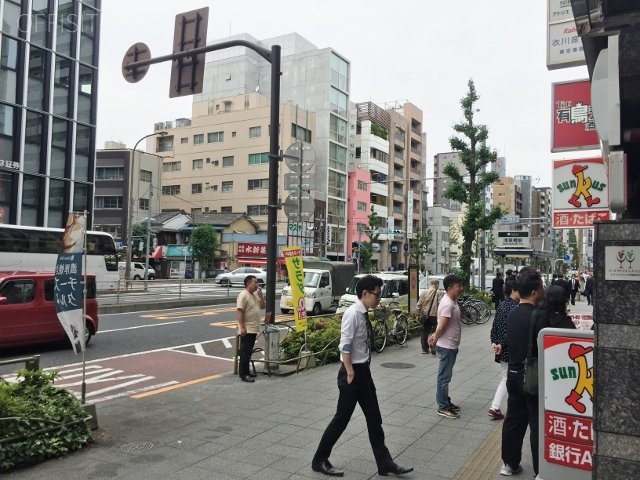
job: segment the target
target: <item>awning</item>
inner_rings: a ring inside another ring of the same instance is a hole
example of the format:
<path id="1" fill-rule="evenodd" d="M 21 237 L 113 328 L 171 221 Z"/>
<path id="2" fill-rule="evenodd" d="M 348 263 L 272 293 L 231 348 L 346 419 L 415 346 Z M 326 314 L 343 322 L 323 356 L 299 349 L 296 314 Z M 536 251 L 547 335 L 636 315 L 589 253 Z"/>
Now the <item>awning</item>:
<path id="1" fill-rule="evenodd" d="M 236 257 L 236 259 L 237 263 L 242 264 L 250 264 L 265 265 L 267 264 L 267 260 L 262 258 L 248 257 Z"/>
<path id="2" fill-rule="evenodd" d="M 162 254 L 162 246 L 157 246 L 149 257 L 149 258 L 154 259 L 161 259 L 163 255 Z"/>

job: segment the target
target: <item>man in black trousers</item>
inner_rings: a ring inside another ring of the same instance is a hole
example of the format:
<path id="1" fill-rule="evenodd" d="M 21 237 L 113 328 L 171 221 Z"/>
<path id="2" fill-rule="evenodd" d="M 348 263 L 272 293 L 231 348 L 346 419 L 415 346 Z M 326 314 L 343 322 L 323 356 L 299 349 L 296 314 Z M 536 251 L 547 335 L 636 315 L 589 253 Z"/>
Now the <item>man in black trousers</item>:
<path id="1" fill-rule="evenodd" d="M 337 379 L 339 396 L 336 413 L 324 433 L 312 461 L 312 470 L 331 476 L 342 477 L 344 472 L 333 467 L 329 460 L 332 449 L 346 428 L 354 411 L 356 404 L 360 405 L 366 419 L 370 442 L 374 453 L 379 475 L 385 476 L 389 474 L 399 475 L 411 472 L 414 468 L 407 468 L 397 465 L 393 460 L 385 443 L 382 419 L 376 394 L 376 389 L 371 375 L 370 366 L 371 350 L 373 339 L 373 331 L 368 316 L 368 309 L 374 307 L 379 303 L 383 281 L 378 277 L 367 275 L 360 279 L 356 287 L 358 300 L 345 311 L 341 324 L 341 335 L 339 347 L 342 362 Z"/>
<path id="2" fill-rule="evenodd" d="M 575 306 L 575 299 L 580 287 L 580 284 L 579 279 L 577 274 L 574 274 L 570 282 L 570 294 L 571 304 Z"/>

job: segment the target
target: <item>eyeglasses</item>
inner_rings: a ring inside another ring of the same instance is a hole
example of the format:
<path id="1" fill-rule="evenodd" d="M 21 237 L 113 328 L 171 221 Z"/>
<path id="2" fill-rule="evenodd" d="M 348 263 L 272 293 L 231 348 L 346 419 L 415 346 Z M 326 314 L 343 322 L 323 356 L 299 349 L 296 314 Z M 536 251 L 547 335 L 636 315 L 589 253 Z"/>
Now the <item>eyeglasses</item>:
<path id="1" fill-rule="evenodd" d="M 372 292 L 370 291 L 369 293 L 376 296 L 376 297 L 380 298 L 381 294 L 381 291 L 376 292 Z"/>

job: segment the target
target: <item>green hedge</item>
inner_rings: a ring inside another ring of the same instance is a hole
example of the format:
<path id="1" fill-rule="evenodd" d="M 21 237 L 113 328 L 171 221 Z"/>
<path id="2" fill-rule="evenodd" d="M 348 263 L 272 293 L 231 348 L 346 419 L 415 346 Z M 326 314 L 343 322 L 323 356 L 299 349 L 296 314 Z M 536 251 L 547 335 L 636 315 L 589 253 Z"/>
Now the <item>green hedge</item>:
<path id="1" fill-rule="evenodd" d="M 37 463 L 50 458 L 59 457 L 84 446 L 92 441 L 91 431 L 86 419 L 87 415 L 79 401 L 71 392 L 51 385 L 58 372 L 44 372 L 40 370 L 21 370 L 18 374 L 18 383 L 10 383 L 0 378 L 0 471 L 6 471 L 21 466 Z"/>
<path id="2" fill-rule="evenodd" d="M 320 362 L 329 363 L 339 361 L 339 340 L 341 332 L 341 320 L 342 314 L 335 314 L 337 315 L 322 317 L 315 317 L 308 320 L 307 339 L 307 349 L 317 354 L 321 353 L 317 358 Z M 280 345 L 280 360 L 288 360 L 298 357 L 304 343 L 304 333 L 300 333 L 291 331 L 283 340 Z M 418 320 L 413 314 L 407 316 L 409 324 L 409 338 L 420 334 L 421 330 Z M 406 307 L 402 306 L 403 310 L 406 312 Z M 326 352 L 326 360 L 323 352 Z M 391 324 L 390 318 L 387 323 Z"/>

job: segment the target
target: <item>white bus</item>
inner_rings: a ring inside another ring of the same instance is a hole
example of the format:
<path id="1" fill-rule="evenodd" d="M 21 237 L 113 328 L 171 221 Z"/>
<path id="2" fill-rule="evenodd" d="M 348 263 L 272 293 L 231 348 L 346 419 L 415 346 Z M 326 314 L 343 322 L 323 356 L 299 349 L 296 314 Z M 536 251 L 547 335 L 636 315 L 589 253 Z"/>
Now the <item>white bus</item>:
<path id="1" fill-rule="evenodd" d="M 21 226 L 0 224 L 0 270 L 45 271 L 54 271 L 61 244 L 64 229 Z M 108 233 L 93 231 L 87 231 L 87 272 L 96 275 L 97 290 L 109 290 L 116 289 L 119 280 L 117 252 L 113 238 Z"/>

